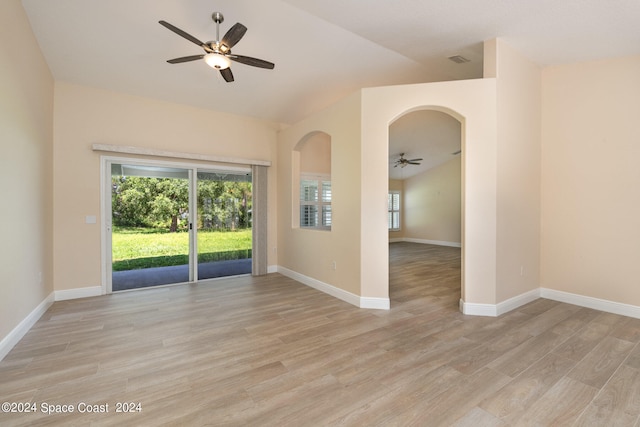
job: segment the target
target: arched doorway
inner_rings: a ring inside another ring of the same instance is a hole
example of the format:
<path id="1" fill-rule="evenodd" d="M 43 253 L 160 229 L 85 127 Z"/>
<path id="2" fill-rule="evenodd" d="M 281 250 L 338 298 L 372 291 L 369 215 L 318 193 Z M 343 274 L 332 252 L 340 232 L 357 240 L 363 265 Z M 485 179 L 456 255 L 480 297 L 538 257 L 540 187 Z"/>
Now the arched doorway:
<path id="1" fill-rule="evenodd" d="M 421 108 L 408 111 L 395 118 L 389 125 L 389 253 L 390 265 L 389 294 L 393 301 L 395 287 L 414 286 L 412 292 L 430 286 L 433 292 L 436 285 L 439 291 L 447 294 L 446 304 L 456 304 L 461 297 L 462 204 L 462 159 L 463 135 L 462 122 L 451 114 L 440 109 Z"/>

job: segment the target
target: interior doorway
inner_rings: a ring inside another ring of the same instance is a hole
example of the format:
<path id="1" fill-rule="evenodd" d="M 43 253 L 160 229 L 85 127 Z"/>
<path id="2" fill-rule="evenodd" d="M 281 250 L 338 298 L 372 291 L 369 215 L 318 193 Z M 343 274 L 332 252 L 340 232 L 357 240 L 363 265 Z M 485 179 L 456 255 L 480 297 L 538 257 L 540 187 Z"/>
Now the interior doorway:
<path id="1" fill-rule="evenodd" d="M 107 293 L 158 286 L 194 282 L 200 280 L 247 274 L 252 272 L 252 183 L 251 170 L 243 168 L 203 168 L 199 166 L 182 167 L 167 163 L 113 160 L 107 162 L 109 192 L 105 202 L 107 249 L 105 264 L 107 271 Z"/>
<path id="2" fill-rule="evenodd" d="M 436 249 L 461 255 L 462 242 L 463 204 L 462 189 L 463 166 L 462 159 L 463 137 L 462 123 L 456 118 L 442 111 L 430 109 L 417 109 L 401 115 L 389 125 L 389 244 L 390 264 L 394 261 L 393 250 L 401 250 L 405 260 L 413 254 L 417 265 L 426 265 L 437 270 L 437 256 L 430 260 L 423 257 L 442 252 Z M 394 267 L 390 265 L 389 297 L 393 297 Z M 460 267 L 456 273 L 458 279 L 458 291 L 462 292 L 461 273 Z M 411 251 L 407 249 L 416 244 Z"/>

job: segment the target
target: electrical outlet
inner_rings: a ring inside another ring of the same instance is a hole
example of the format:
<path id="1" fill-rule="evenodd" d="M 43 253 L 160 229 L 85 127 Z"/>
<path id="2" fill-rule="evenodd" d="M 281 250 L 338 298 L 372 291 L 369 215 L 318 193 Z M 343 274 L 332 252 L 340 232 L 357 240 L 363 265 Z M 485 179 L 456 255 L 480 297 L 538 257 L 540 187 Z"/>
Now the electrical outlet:
<path id="1" fill-rule="evenodd" d="M 336 261 L 332 261 L 332 265 L 331 265 L 333 270 L 337 270 L 337 265 Z"/>

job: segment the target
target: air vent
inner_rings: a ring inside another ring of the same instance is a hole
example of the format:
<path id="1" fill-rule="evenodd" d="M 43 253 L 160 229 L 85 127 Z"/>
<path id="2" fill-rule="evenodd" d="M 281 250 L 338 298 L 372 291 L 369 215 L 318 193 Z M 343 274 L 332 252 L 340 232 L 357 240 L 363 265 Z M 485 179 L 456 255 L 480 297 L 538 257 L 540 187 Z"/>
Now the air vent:
<path id="1" fill-rule="evenodd" d="M 464 57 L 459 55 L 455 55 L 448 58 L 450 60 L 454 62 L 459 64 L 464 63 L 470 62 L 470 60 Z"/>

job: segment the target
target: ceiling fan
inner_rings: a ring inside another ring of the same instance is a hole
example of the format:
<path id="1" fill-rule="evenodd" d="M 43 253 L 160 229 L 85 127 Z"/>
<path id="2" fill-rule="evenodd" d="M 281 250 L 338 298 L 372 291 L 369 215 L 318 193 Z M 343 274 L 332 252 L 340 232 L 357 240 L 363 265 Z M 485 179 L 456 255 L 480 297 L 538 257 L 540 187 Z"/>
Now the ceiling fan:
<path id="1" fill-rule="evenodd" d="M 242 38 L 248 29 L 242 23 L 237 23 L 232 26 L 220 40 L 219 34 L 219 26 L 224 20 L 223 15 L 219 12 L 214 12 L 211 17 L 216 24 L 216 40 L 204 43 L 193 36 L 163 20 L 158 21 L 161 25 L 204 49 L 205 54 L 186 56 L 168 60 L 167 63 L 174 64 L 204 59 L 207 64 L 213 68 L 218 69 L 226 82 L 233 82 L 234 78 L 230 66 L 232 61 L 256 67 L 268 69 L 273 69 L 275 65 L 273 63 L 260 59 L 236 54 L 232 54 L 231 50 Z"/>
<path id="2" fill-rule="evenodd" d="M 408 165 L 419 165 L 422 163 L 418 163 L 423 160 L 422 158 L 410 159 L 408 159 L 404 158 L 405 153 L 400 153 L 400 157 L 395 162 L 394 168 L 399 166 L 402 168 L 406 167 Z"/>

